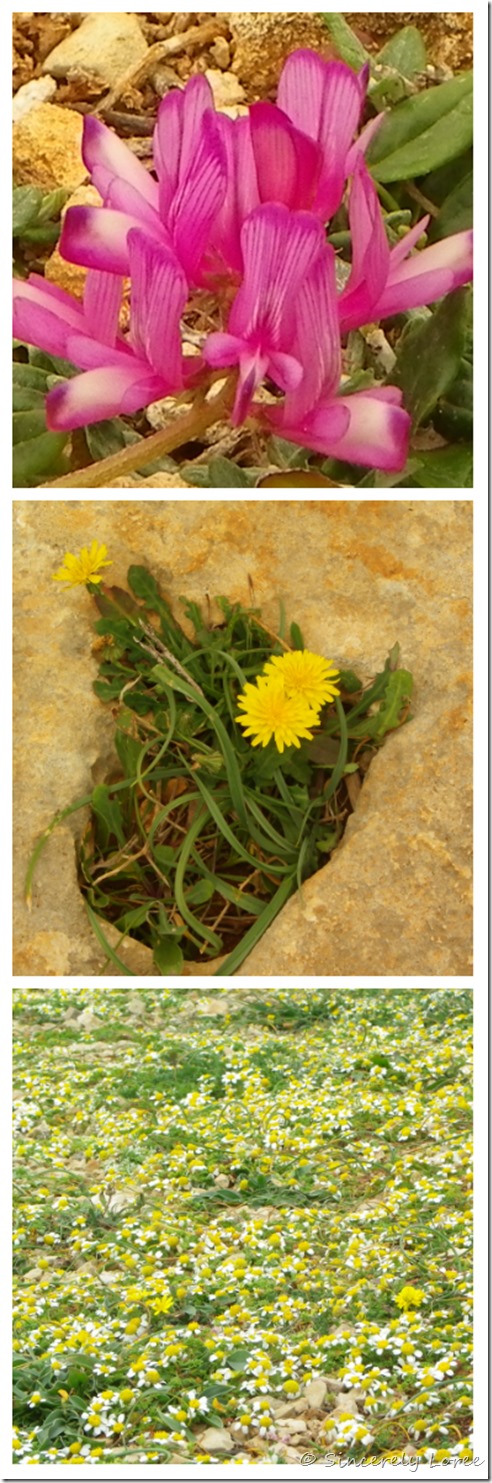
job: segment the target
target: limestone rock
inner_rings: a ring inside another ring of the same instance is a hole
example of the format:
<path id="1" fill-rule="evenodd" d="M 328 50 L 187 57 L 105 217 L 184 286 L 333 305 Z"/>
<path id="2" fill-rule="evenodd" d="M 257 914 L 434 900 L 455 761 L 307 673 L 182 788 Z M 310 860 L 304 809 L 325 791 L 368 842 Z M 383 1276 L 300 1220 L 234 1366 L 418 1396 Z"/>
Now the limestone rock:
<path id="1" fill-rule="evenodd" d="M 224 1428 L 211 1426 L 206 1428 L 198 1434 L 198 1439 L 201 1447 L 211 1452 L 231 1452 L 234 1447 L 234 1441 L 229 1431 Z"/>
<path id="2" fill-rule="evenodd" d="M 108 482 L 108 488 L 139 488 L 142 494 L 145 494 L 145 489 L 149 487 L 158 488 L 191 488 L 176 473 L 163 471 L 145 477 L 144 469 L 141 476 L 131 475 Z"/>
<path id="3" fill-rule="evenodd" d="M 320 1377 L 309 1382 L 305 1387 L 304 1393 L 309 1408 L 315 1410 L 321 1409 L 325 1401 L 328 1387 L 325 1380 Z"/>
<path id="4" fill-rule="evenodd" d="M 85 73 L 110 87 L 114 86 L 128 69 L 145 55 L 147 47 L 137 16 L 133 13 L 119 12 L 93 12 L 85 15 L 81 25 L 55 47 L 43 61 L 43 71 L 56 78 L 65 78 L 75 70 Z"/>
<path id="5" fill-rule="evenodd" d="M 225 37 L 219 36 L 209 48 L 210 54 L 214 62 L 219 69 L 223 71 L 227 71 L 230 65 L 230 47 Z"/>
<path id="6" fill-rule="evenodd" d="M 230 13 L 229 18 L 234 47 L 234 58 L 232 69 L 254 96 L 262 96 L 264 92 L 276 87 L 282 65 L 289 53 L 299 47 L 311 47 L 327 58 L 334 54 L 327 29 L 319 15 L 308 13 L 286 13 L 276 10 L 268 13 L 253 12 Z"/>
<path id="7" fill-rule="evenodd" d="M 202 603 L 206 592 L 247 602 L 249 573 L 267 625 L 277 627 L 279 598 L 284 601 L 288 620 L 300 623 L 307 646 L 370 679 L 397 638 L 402 646 L 402 662 L 415 676 L 414 720 L 393 735 L 375 757 L 340 849 L 287 905 L 238 972 L 250 981 L 265 975 L 333 977 L 462 976 L 470 973 L 471 915 L 470 839 L 471 747 L 471 500 L 346 499 L 342 500 L 184 500 L 177 498 L 15 501 L 15 639 L 16 645 L 15 974 L 100 976 L 104 953 L 92 934 L 77 883 L 74 843 L 85 817 L 76 813 L 52 834 L 36 871 L 31 915 L 23 902 L 23 878 L 34 842 L 58 809 L 90 791 L 113 742 L 112 717 L 93 693 L 93 603 L 84 588 L 66 591 L 50 580 L 67 550 L 76 551 L 95 538 L 108 545 L 111 579 L 123 587 L 129 562 L 149 564 L 174 604 L 182 593 Z M 127 939 L 119 952 L 135 976 L 153 975 L 150 950 Z M 187 964 L 187 976 L 213 975 L 217 964 Z M 104 972 L 115 977 L 121 972 L 112 962 Z"/>
<path id="8" fill-rule="evenodd" d="M 78 299 L 82 299 L 88 269 L 63 259 L 56 245 L 45 266 L 45 276 L 48 280 L 72 295 Z M 74 205 L 90 206 L 102 204 L 102 199 L 95 187 L 91 184 L 85 184 L 78 187 L 69 198 L 62 212 L 62 219 L 67 209 Z"/>
<path id="9" fill-rule="evenodd" d="M 74 110 L 51 103 L 42 103 L 17 121 L 13 128 L 13 177 L 16 185 L 32 184 L 47 192 L 60 186 L 73 192 L 87 177 L 87 171 L 82 158 L 81 149 L 83 120 L 81 115 Z"/>
<path id="10" fill-rule="evenodd" d="M 426 44 L 428 59 L 431 64 L 451 67 L 455 71 L 470 67 L 473 57 L 473 14 L 469 12 L 451 13 L 435 12 L 407 12 L 392 13 L 381 10 L 373 13 L 345 13 L 346 20 L 370 51 L 376 52 L 402 27 L 416 24 L 423 35 Z"/>
<path id="11" fill-rule="evenodd" d="M 56 94 L 56 83 L 51 77 L 35 78 L 19 88 L 13 99 L 12 110 L 12 118 L 14 123 L 44 103 L 50 102 Z"/>
<path id="12" fill-rule="evenodd" d="M 245 99 L 245 91 L 232 72 L 225 72 L 215 69 L 209 69 L 204 72 L 212 90 L 216 109 L 220 111 L 225 108 L 234 107 L 238 104 L 243 103 Z"/>

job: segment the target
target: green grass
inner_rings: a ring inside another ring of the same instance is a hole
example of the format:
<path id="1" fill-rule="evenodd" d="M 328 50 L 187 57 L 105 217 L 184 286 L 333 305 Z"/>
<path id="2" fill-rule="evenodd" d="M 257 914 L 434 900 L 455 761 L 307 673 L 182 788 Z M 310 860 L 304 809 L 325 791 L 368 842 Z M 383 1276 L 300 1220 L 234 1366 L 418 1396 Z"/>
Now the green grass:
<path id="1" fill-rule="evenodd" d="M 163 989 L 14 989 L 16 1090 L 14 1395 L 16 1463 L 140 1463 L 212 1460 L 290 1464 L 305 1451 L 360 1458 L 413 1449 L 425 1464 L 435 1452 L 463 1459 L 470 1449 L 471 1255 L 469 1219 L 471 996 L 467 991 L 326 990 L 196 991 Z M 228 1430 L 232 1452 L 208 1449 L 201 1432 L 212 1425 Z M 314 1377 L 328 1382 L 322 1407 L 310 1411 L 304 1389 Z M 298 1418 L 306 1423 L 301 1438 L 288 1424 Z M 409 1308 L 396 1300 L 410 1288 Z M 280 1411 L 295 1401 L 290 1419 Z"/>

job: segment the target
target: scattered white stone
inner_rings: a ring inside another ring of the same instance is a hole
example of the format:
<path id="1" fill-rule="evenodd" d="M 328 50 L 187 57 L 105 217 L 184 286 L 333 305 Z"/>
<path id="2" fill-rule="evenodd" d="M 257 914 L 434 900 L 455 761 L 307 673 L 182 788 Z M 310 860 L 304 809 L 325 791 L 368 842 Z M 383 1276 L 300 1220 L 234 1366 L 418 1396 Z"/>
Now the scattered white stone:
<path id="1" fill-rule="evenodd" d="M 30 81 L 19 88 L 13 99 L 12 110 L 12 118 L 14 123 L 40 105 L 51 101 L 55 95 L 57 89 L 55 80 L 50 77 L 39 77 Z"/>
<path id="2" fill-rule="evenodd" d="M 211 87 L 214 98 L 215 106 L 218 111 L 226 107 L 231 107 L 243 103 L 245 99 L 245 90 L 232 73 L 225 73 L 215 69 L 207 69 L 205 75 Z"/>
<path id="3" fill-rule="evenodd" d="M 217 37 L 214 43 L 209 48 L 211 56 L 219 69 L 226 72 L 230 65 L 231 55 L 229 45 L 225 37 Z"/>
<path id="4" fill-rule="evenodd" d="M 213 1452 L 221 1451 L 226 1452 L 231 1452 L 234 1446 L 234 1441 L 229 1431 L 224 1428 L 208 1427 L 198 1434 L 198 1439 L 201 1447 L 208 1451 Z"/>
<path id="5" fill-rule="evenodd" d="M 319 1378 L 311 1381 L 305 1386 L 304 1395 L 310 1409 L 316 1410 L 321 1409 L 325 1401 L 328 1387 L 325 1380 Z"/>
<path id="6" fill-rule="evenodd" d="M 41 70 L 56 78 L 64 78 L 71 72 L 80 70 L 112 88 L 129 68 L 143 58 L 148 48 L 136 14 L 123 12 L 92 12 L 86 14 L 81 24 L 57 45 L 44 60 Z"/>
<path id="7" fill-rule="evenodd" d="M 307 1423 L 302 1418 L 298 1417 L 287 1416 L 282 1418 L 281 1426 L 286 1429 L 289 1433 L 298 1434 L 307 1431 Z"/>

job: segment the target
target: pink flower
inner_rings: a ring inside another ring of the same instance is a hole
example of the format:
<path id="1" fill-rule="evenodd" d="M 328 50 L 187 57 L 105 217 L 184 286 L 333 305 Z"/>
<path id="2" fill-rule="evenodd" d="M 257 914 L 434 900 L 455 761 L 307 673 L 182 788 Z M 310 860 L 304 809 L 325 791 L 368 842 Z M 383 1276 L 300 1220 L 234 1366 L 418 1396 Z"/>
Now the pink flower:
<path id="1" fill-rule="evenodd" d="M 227 332 L 212 333 L 205 342 L 203 354 L 207 363 L 218 368 L 238 364 L 239 380 L 232 420 L 236 425 L 245 418 L 255 392 L 265 375 L 269 374 L 280 388 L 287 391 L 298 385 L 303 375 L 303 365 L 292 351 L 296 316 L 296 298 L 303 280 L 323 248 L 324 236 L 321 223 L 307 212 L 291 212 L 282 204 L 272 204 L 259 207 L 249 215 L 241 231 L 241 246 L 244 263 L 244 278 L 231 308 Z"/>
<path id="2" fill-rule="evenodd" d="M 189 290 L 181 268 L 167 247 L 148 240 L 140 230 L 131 229 L 128 239 L 129 262 L 132 279 L 131 329 L 127 340 L 117 331 L 122 289 L 121 279 L 112 274 L 96 271 L 87 274 L 83 305 L 36 274 L 14 282 L 14 335 L 28 343 L 37 345 L 50 354 L 71 360 L 83 373 L 59 384 L 47 394 L 47 426 L 54 430 L 71 429 L 123 413 L 131 414 L 154 401 L 182 389 L 185 377 L 197 371 L 197 360 L 183 362 L 181 353 L 180 320 Z"/>
<path id="3" fill-rule="evenodd" d="M 300 445 L 342 460 L 388 471 L 400 471 L 406 463 L 411 419 L 401 406 L 402 393 L 394 387 L 384 387 L 344 396 L 340 393 L 341 357 L 334 252 L 327 244 L 300 286 L 296 303 L 296 323 L 291 352 L 304 369 L 304 374 L 296 387 L 289 391 L 282 406 L 266 409 L 265 415 L 283 437 Z"/>
<path id="4" fill-rule="evenodd" d="M 75 206 L 66 211 L 60 243 L 61 255 L 78 264 L 122 275 L 129 274 L 128 233 L 137 226 L 154 240 L 173 249 L 189 281 L 200 281 L 201 265 L 212 224 L 224 199 L 226 188 L 226 158 L 215 115 L 211 90 L 205 77 L 192 77 L 183 92 L 173 91 L 161 102 L 154 137 L 155 166 L 159 179 L 158 185 L 124 144 L 101 122 L 87 115 L 84 121 L 83 157 L 95 185 L 102 195 L 104 208 Z"/>
<path id="5" fill-rule="evenodd" d="M 347 177 L 353 168 L 357 155 L 367 147 L 382 119 L 382 114 L 360 138 L 357 145 L 351 149 L 354 134 L 359 124 L 364 105 L 369 75 L 368 63 L 357 76 L 346 64 L 339 61 L 326 62 L 315 52 L 300 48 L 287 58 L 280 77 L 277 100 L 279 106 L 301 132 L 317 143 L 321 157 L 321 167 L 312 209 L 326 222 L 337 210 L 341 202 Z"/>
<path id="6" fill-rule="evenodd" d="M 410 252 L 425 230 L 430 217 L 425 217 L 390 251 L 376 190 L 363 159 L 359 157 L 356 161 L 349 202 L 349 216 L 352 240 L 352 271 L 339 301 L 341 332 L 430 303 L 461 285 L 469 282 L 473 275 L 472 252 L 472 231 L 465 231 L 451 236 L 410 256 Z"/>

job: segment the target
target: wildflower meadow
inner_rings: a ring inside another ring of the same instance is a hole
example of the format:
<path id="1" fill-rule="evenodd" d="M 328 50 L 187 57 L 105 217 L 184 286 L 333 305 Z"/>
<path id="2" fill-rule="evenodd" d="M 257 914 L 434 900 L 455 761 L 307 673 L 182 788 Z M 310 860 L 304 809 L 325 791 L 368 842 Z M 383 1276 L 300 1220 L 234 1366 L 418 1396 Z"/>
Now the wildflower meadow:
<path id="1" fill-rule="evenodd" d="M 81 1465 L 142 1463 L 287 1464 L 323 1457 L 465 1462 L 471 1458 L 471 1271 L 470 1192 L 471 994 L 462 990 L 219 990 L 59 988 L 41 989 L 15 989 L 15 1183 L 14 1456 L 16 1463 Z"/>

